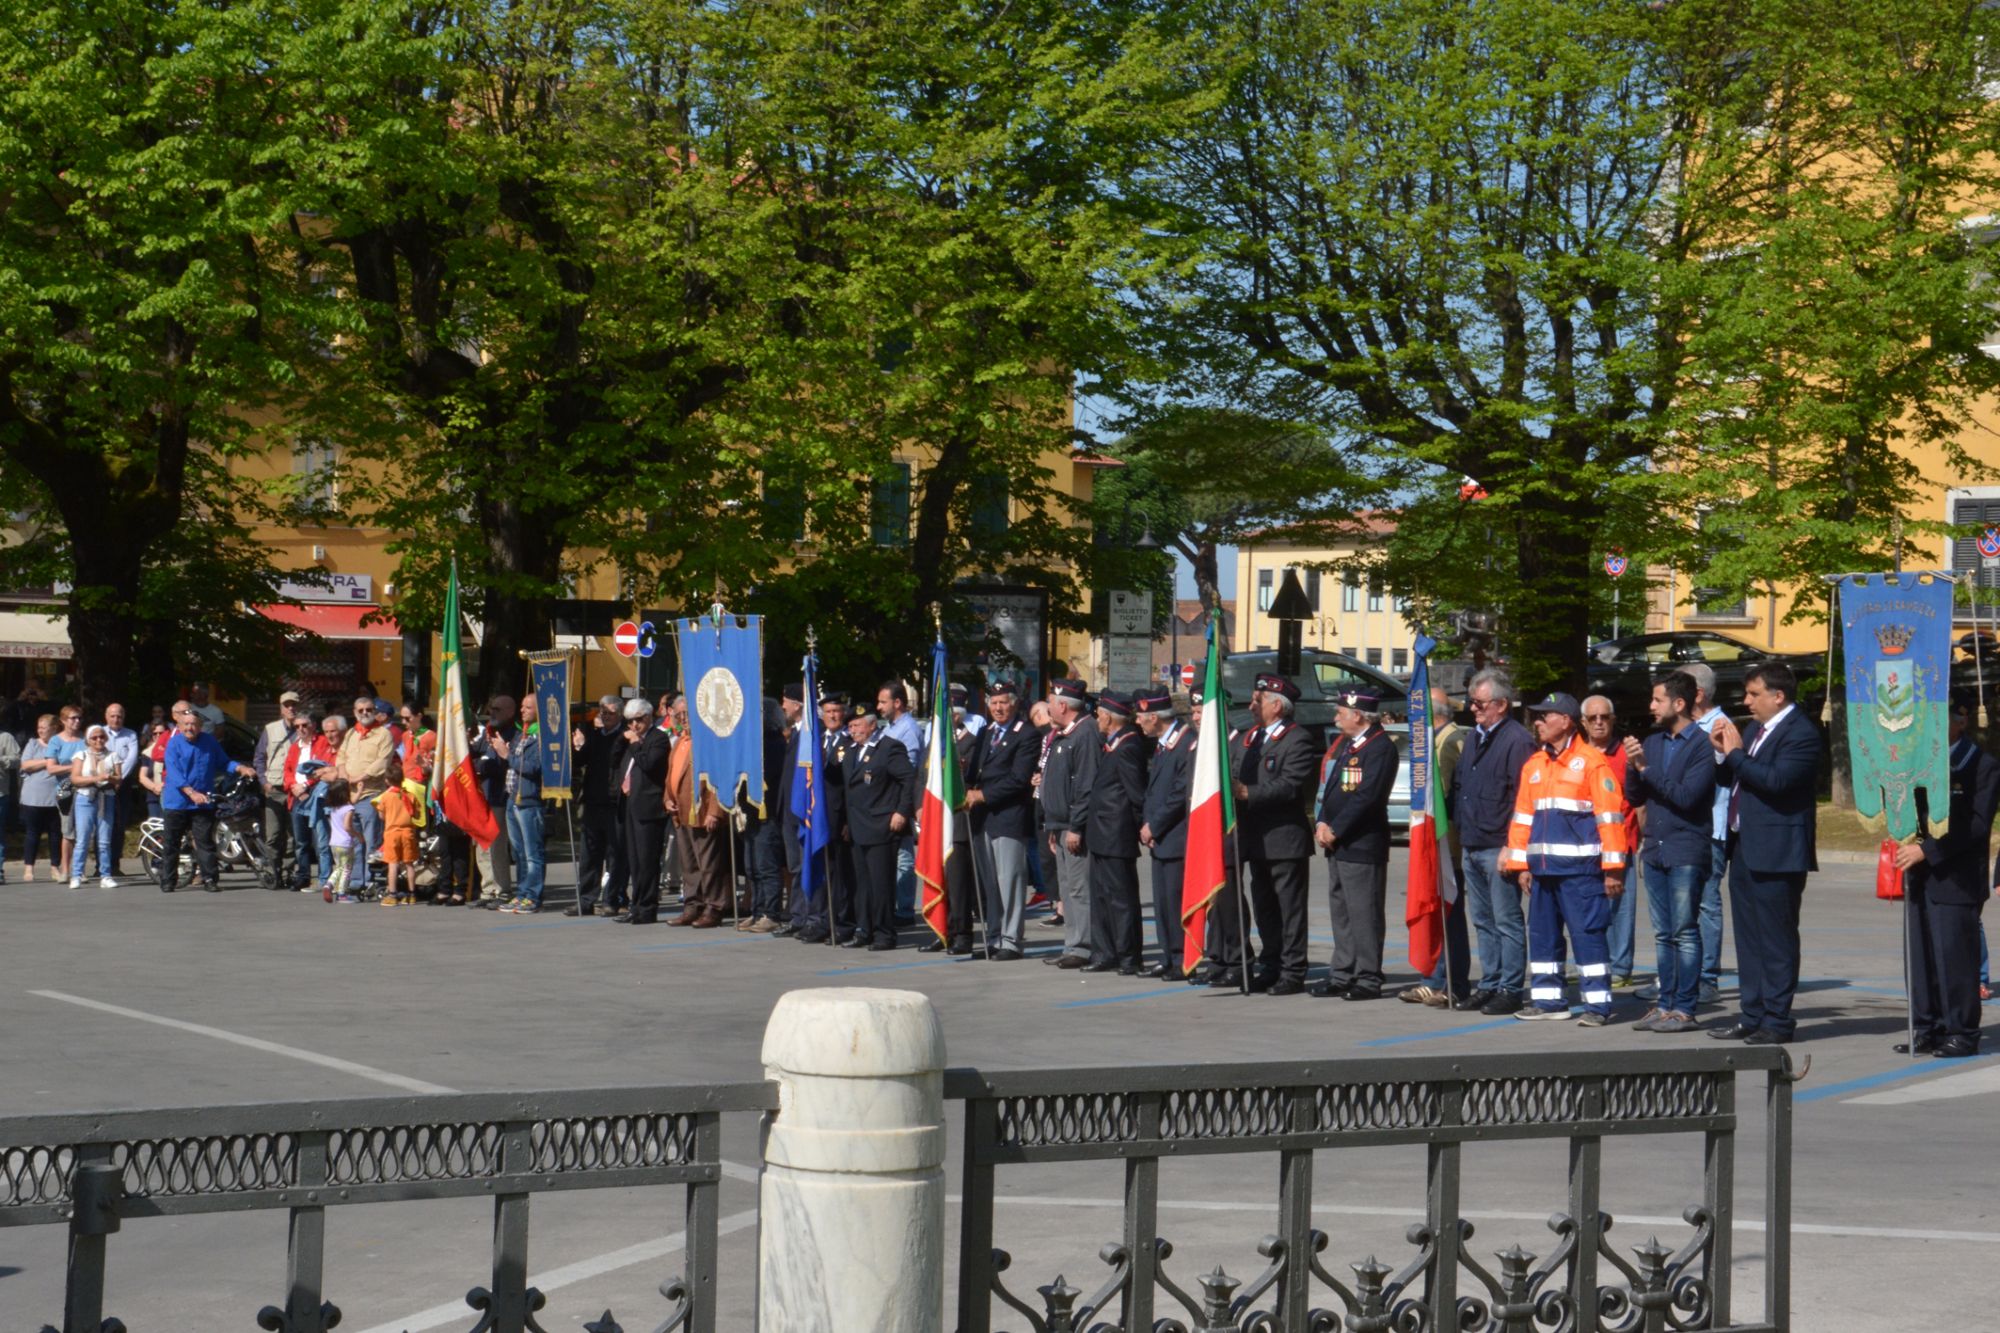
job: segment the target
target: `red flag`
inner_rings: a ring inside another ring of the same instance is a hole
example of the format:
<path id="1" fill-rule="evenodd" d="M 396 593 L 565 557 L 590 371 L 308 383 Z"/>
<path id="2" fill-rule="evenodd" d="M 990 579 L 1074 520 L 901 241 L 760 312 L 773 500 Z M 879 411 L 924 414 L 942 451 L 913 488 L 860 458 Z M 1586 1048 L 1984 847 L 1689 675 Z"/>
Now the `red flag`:
<path id="1" fill-rule="evenodd" d="M 501 832 L 478 781 L 469 749 L 460 654 L 458 591 L 454 561 L 450 575 L 445 616 L 439 702 L 437 759 L 431 775 L 432 792 L 452 824 L 467 834 L 483 848 L 490 848 Z"/>

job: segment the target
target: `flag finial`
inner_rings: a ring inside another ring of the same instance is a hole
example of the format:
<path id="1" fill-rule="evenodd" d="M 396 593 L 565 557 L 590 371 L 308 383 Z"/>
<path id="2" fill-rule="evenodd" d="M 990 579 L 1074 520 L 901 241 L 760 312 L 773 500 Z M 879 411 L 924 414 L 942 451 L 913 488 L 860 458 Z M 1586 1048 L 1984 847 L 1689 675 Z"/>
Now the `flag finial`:
<path id="1" fill-rule="evenodd" d="M 929 607 L 935 630 L 938 638 L 942 639 L 941 610 L 941 604 L 933 600 Z"/>

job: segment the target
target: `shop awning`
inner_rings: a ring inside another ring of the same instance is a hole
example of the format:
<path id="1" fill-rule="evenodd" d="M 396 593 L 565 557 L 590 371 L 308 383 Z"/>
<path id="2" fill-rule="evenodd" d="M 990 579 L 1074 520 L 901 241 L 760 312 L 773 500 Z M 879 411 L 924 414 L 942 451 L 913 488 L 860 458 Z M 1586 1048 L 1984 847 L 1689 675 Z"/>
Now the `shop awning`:
<path id="1" fill-rule="evenodd" d="M 0 613 L 0 658 L 66 660 L 73 656 L 66 618 L 12 611 Z"/>
<path id="2" fill-rule="evenodd" d="M 277 622 L 307 630 L 329 640 L 400 640 L 401 629 L 392 618 L 363 625 L 363 618 L 379 610 L 376 606 L 336 604 L 310 604 L 305 606 L 263 605 L 256 608 L 260 613 Z"/>

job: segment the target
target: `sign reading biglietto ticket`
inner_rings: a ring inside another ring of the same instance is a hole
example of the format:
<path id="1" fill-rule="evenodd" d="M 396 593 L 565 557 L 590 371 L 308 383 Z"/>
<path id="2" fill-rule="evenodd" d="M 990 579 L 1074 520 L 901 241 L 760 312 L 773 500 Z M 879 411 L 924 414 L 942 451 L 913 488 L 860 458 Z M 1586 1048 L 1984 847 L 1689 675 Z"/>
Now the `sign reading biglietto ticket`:
<path id="1" fill-rule="evenodd" d="M 1926 790 L 1931 834 L 1943 832 L 1949 807 L 1949 762 L 1947 708 L 1953 585 L 1948 578 L 1932 573 L 1850 575 L 1839 582 L 1839 604 L 1847 687 L 1847 719 L 1856 809 L 1869 829 L 1882 828 L 1889 838 L 1904 839 L 1917 834 L 1916 792 Z"/>

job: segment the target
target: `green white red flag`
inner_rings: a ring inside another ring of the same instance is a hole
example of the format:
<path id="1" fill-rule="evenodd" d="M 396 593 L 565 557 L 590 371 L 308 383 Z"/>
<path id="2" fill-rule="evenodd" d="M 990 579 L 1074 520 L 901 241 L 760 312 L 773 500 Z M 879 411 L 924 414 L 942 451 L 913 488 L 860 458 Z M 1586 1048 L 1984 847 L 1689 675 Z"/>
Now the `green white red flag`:
<path id="1" fill-rule="evenodd" d="M 1227 883 L 1226 839 L 1235 827 L 1232 790 L 1228 772 L 1226 719 L 1227 701 L 1222 692 L 1220 627 L 1219 614 L 1211 610 L 1205 674 L 1202 686 L 1203 710 L 1197 737 L 1190 795 L 1182 918 L 1184 929 L 1183 970 L 1191 973 L 1201 960 L 1206 939 L 1208 914 Z"/>
<path id="2" fill-rule="evenodd" d="M 489 848 L 499 835 L 499 828 L 476 775 L 469 747 L 469 731 L 460 656 L 461 650 L 458 587 L 454 560 L 451 569 L 444 620 L 438 712 L 438 739 L 436 760 L 431 775 L 431 794 L 452 824 L 475 840 L 483 848 Z"/>
<path id="3" fill-rule="evenodd" d="M 914 868 L 922 887 L 921 916 L 940 941 L 948 943 L 947 872 L 951 856 L 963 853 L 955 849 L 956 820 L 964 818 L 965 791 L 956 753 L 955 732 L 946 673 L 947 652 L 941 637 L 934 646 L 931 684 L 932 714 Z"/>

